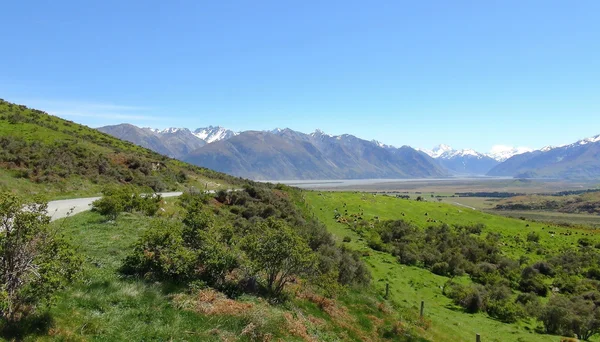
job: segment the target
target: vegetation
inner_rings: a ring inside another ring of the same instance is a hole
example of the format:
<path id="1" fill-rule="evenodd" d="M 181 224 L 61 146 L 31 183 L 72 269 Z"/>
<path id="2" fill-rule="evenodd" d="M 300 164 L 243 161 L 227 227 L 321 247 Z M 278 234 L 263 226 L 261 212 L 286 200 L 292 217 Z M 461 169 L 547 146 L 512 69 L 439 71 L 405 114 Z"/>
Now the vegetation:
<path id="1" fill-rule="evenodd" d="M 189 165 L 160 155 L 87 127 L 49 115 L 41 111 L 0 100 L 0 164 L 2 168 L 0 175 L 0 190 L 9 191 L 17 191 L 30 197 L 41 193 L 49 197 L 59 197 L 65 194 L 85 195 L 96 194 L 107 185 L 130 185 L 144 191 L 158 192 L 168 190 L 182 189 L 193 186 L 199 189 L 216 188 L 222 185 L 241 185 L 246 181 L 210 170 Z"/>
<path id="2" fill-rule="evenodd" d="M 41 202 L 26 204 L 16 197 L 5 193 L 0 193 L 0 316 L 5 329 L 11 329 L 18 325 L 29 316 L 36 314 L 40 306 L 49 304 L 51 299 L 55 292 L 63 288 L 68 283 L 73 281 L 79 269 L 81 261 L 71 246 L 57 230 L 49 227 L 49 219 L 46 215 L 46 205 Z"/>
<path id="3" fill-rule="evenodd" d="M 368 271 L 356 253 L 338 246 L 322 225 L 308 218 L 289 201 L 296 190 L 284 188 L 271 189 L 266 185 L 213 195 L 198 193 L 187 193 L 177 200 L 161 201 L 161 210 L 152 218 L 139 211 L 118 214 L 114 221 L 106 221 L 100 213 L 92 211 L 55 223 L 54 227 L 61 227 L 81 249 L 85 259 L 81 280 L 75 281 L 58 294 L 57 305 L 44 312 L 45 316 L 12 332 L 4 332 L 4 337 L 28 340 L 37 339 L 177 340 L 268 340 L 272 339 L 297 340 L 393 340 L 406 341 L 419 340 L 416 332 L 429 324 L 416 319 L 414 312 L 403 312 L 401 321 L 395 303 L 385 300 L 370 287 Z M 257 267 L 264 262 L 271 267 Z"/>
<path id="4" fill-rule="evenodd" d="M 121 212 L 128 212 L 130 213 L 135 211 L 143 213 L 148 216 L 154 216 L 159 209 L 162 198 L 159 194 L 139 194 L 134 187 L 128 186 L 113 186 L 104 189 L 102 198 L 93 202 L 92 210 L 96 211 L 114 221 Z"/>
<path id="5" fill-rule="evenodd" d="M 557 196 L 551 196 L 535 195 L 511 197 L 498 203 L 495 208 L 499 210 L 547 210 L 565 213 L 584 213 L 598 215 L 600 214 L 600 192 L 596 191 L 586 191 L 581 194 Z"/>
<path id="6" fill-rule="evenodd" d="M 386 282 L 390 283 L 392 298 L 412 298 L 416 295 L 428 301 L 433 325 L 426 335 L 439 340 L 450 339 L 470 340 L 476 332 L 486 336 L 485 331 L 490 328 L 488 337 L 500 340 L 553 340 L 546 333 L 594 339 L 596 331 L 582 329 L 576 322 L 586 322 L 586 326 L 593 327 L 596 322 L 598 283 L 595 277 L 600 255 L 595 247 L 599 240 L 595 231 L 563 228 L 540 223 L 509 219 L 444 204 L 401 200 L 394 197 L 344 193 L 305 193 L 309 209 L 328 224 L 329 229 L 340 239 L 351 235 L 352 242 L 345 244 L 362 251 L 381 292 Z M 567 321 L 556 323 L 551 317 L 567 317 Z M 569 315 L 550 315 L 556 310 L 562 310 Z M 587 309 L 576 311 L 573 303 Z M 464 314 L 449 308 L 457 305 Z M 407 266 L 393 266 L 394 260 Z M 505 323 L 499 325 L 486 316 Z M 539 333 L 528 333 L 522 326 Z M 409 300 L 406 307 L 413 307 Z"/>

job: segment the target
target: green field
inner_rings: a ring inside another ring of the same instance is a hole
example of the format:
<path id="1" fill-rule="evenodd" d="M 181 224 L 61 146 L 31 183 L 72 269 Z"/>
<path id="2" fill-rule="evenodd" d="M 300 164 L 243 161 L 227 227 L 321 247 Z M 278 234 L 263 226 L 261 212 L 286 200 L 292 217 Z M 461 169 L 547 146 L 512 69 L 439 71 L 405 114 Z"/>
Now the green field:
<path id="1" fill-rule="evenodd" d="M 454 224 L 485 223 L 485 231 L 501 232 L 504 253 L 508 256 L 515 258 L 525 255 L 535 261 L 539 256 L 514 243 L 514 236 L 524 237 L 533 230 L 541 235 L 540 245 L 554 251 L 577 244 L 577 240 L 583 236 L 589 237 L 596 241 L 600 241 L 599 236 L 589 230 L 574 230 L 573 235 L 565 236 L 559 234 L 570 230 L 564 228 L 556 227 L 549 228 L 547 224 L 523 221 L 485 213 L 444 203 L 427 203 L 398 199 L 393 197 L 360 193 L 354 193 L 305 191 L 304 194 L 308 207 L 322 222 L 326 223 L 330 231 L 341 241 L 344 237 L 349 236 L 352 240 L 349 244 L 352 248 L 363 251 L 368 251 L 370 255 L 363 259 L 370 265 L 374 278 L 374 284 L 383 293 L 386 283 L 390 284 L 393 299 L 411 309 L 418 308 L 421 300 L 425 301 L 426 315 L 432 322 L 431 328 L 423 333 L 429 339 L 439 341 L 473 341 L 477 333 L 481 334 L 484 341 L 559 341 L 560 337 L 538 334 L 533 331 L 538 323 L 534 321 L 506 324 L 495 320 L 484 314 L 468 314 L 453 305 L 451 301 L 442 294 L 441 287 L 448 279 L 434 274 L 424 269 L 402 265 L 389 254 L 371 250 L 361 238 L 344 224 L 336 222 L 334 218 L 335 209 L 341 209 L 344 203 L 350 214 L 364 210 L 364 219 L 404 219 L 424 228 L 430 224 L 427 220 L 435 219 L 439 222 Z M 548 230 L 557 232 L 556 236 L 552 237 Z"/>

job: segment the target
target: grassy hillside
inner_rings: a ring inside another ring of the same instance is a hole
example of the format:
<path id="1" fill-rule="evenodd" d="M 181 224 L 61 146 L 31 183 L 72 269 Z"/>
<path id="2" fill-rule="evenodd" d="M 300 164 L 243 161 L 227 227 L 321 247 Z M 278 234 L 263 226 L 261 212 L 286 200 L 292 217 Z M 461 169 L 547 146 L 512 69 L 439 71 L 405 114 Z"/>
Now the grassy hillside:
<path id="1" fill-rule="evenodd" d="M 207 187 L 215 188 L 244 183 L 240 179 L 207 169 L 189 165 L 166 157 L 87 127 L 48 114 L 38 110 L 0 100 L 0 191 L 11 191 L 30 196 L 37 194 L 43 194 L 50 198 L 81 196 L 98 194 L 101 188 L 108 184 L 129 184 L 155 191 L 175 190 L 193 186 L 202 189 Z"/>
<path id="2" fill-rule="evenodd" d="M 384 292 L 386 283 L 390 284 L 392 298 L 411 310 L 418 308 L 421 300 L 425 301 L 426 318 L 431 320 L 431 327 L 422 335 L 429 339 L 440 341 L 473 341 L 476 333 L 480 333 L 484 341 L 560 341 L 559 337 L 534 332 L 542 324 L 533 318 L 520 319 L 517 323 L 506 324 L 483 313 L 467 313 L 444 294 L 442 289 L 449 279 L 445 276 L 439 276 L 422 267 L 410 266 L 399 263 L 397 258 L 386 252 L 376 251 L 370 248 L 367 236 L 359 234 L 344 222 L 358 220 L 377 225 L 377 221 L 402 219 L 422 229 L 444 223 L 451 225 L 467 225 L 483 223 L 482 237 L 491 232 L 500 234 L 499 245 L 503 256 L 514 259 L 526 258 L 528 264 L 571 250 L 573 255 L 579 254 L 580 239 L 588 240 L 592 246 L 600 241 L 600 236 L 594 231 L 569 229 L 482 213 L 478 211 L 442 203 L 420 202 L 385 196 L 359 193 L 305 192 L 305 210 L 312 212 L 325 224 L 338 240 L 351 240 L 347 244 L 354 249 L 362 251 L 374 277 L 373 281 L 379 292 Z M 527 235 L 533 232 L 539 234 L 539 241 L 535 243 L 527 242 Z M 454 278 L 466 284 L 473 283 L 468 276 Z M 557 281 L 549 278 L 544 280 L 548 286 Z M 514 291 L 515 298 L 519 291 Z M 547 296 L 542 302 L 548 301 Z"/>
<path id="3" fill-rule="evenodd" d="M 143 340 L 232 341 L 427 341 L 419 336 L 428 328 L 429 322 L 419 320 L 415 310 L 398 310 L 397 303 L 385 299 L 373 286 L 334 285 L 336 295 L 326 295 L 318 285 L 324 283 L 308 274 L 296 278 L 286 286 L 283 299 L 275 301 L 264 293 L 245 290 L 239 286 L 238 279 L 244 277 L 243 266 L 237 266 L 225 278 L 225 283 L 217 284 L 180 277 L 175 273 L 164 279 L 147 273 L 140 277 L 124 271 L 124 265 L 142 240 L 157 229 L 157 222 L 172 228 L 182 223 L 190 225 L 189 220 L 211 218 L 211 237 L 218 238 L 218 231 L 236 231 L 231 243 L 235 243 L 251 232 L 244 233 L 266 217 L 281 218 L 290 221 L 300 220 L 297 225 L 299 232 L 308 227 L 287 197 L 297 195 L 294 189 L 270 190 L 266 187 L 207 198 L 207 202 L 190 212 L 188 199 L 172 199 L 162 202 L 158 218 L 151 218 L 138 213 L 126 213 L 119 215 L 115 221 L 109 221 L 97 212 L 88 212 L 54 222 L 84 256 L 84 269 L 79 281 L 74 282 L 58 294 L 53 307 L 27 319 L 14 330 L 0 330 L 1 336 L 8 339 L 28 340 L 101 340 L 120 341 Z M 335 248 L 319 228 L 313 226 L 312 243 L 326 243 L 320 247 L 313 246 L 319 255 L 326 256 L 327 263 L 334 262 Z M 348 267 L 343 273 L 356 268 L 356 263 L 341 260 Z M 166 268 L 172 260 L 164 253 L 161 262 Z M 242 254 L 242 249 L 232 246 L 229 251 Z M 155 253 L 149 248 L 144 251 L 145 256 Z M 245 258 L 240 256 L 239 262 L 243 265 Z"/>

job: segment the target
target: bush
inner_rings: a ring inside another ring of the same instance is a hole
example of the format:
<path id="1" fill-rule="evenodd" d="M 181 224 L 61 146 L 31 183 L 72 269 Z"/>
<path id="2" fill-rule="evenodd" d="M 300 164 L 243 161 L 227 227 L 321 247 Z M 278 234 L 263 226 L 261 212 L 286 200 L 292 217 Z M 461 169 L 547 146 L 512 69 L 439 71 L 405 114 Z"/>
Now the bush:
<path id="1" fill-rule="evenodd" d="M 531 242 L 535 242 L 535 243 L 539 242 L 540 238 L 540 235 L 536 232 L 532 232 L 534 231 L 527 233 L 527 241 Z"/>
<path id="2" fill-rule="evenodd" d="M 526 315 L 522 307 L 515 303 L 508 300 L 507 298 L 503 300 L 490 300 L 487 306 L 487 311 L 489 315 L 505 323 L 514 323 Z"/>
<path id="3" fill-rule="evenodd" d="M 438 262 L 432 266 L 431 271 L 435 274 L 444 276 L 448 276 L 450 272 L 450 267 L 448 263 L 446 262 Z"/>
<path id="4" fill-rule="evenodd" d="M 296 275 L 307 274 L 314 270 L 316 265 L 316 257 L 303 239 L 283 221 L 270 219 L 257 225 L 252 233 L 248 234 L 241 242 L 241 248 L 248 258 L 251 272 L 257 275 L 271 295 L 278 297 L 282 292 L 286 284 Z"/>
<path id="5" fill-rule="evenodd" d="M 346 243 L 347 243 L 351 242 L 351 238 L 350 236 L 346 236 L 343 238 L 343 242 Z"/>
<path id="6" fill-rule="evenodd" d="M 81 266 L 82 261 L 73 248 L 63 238 L 60 233 L 49 226 L 50 219 L 46 214 L 47 205 L 41 202 L 28 204 L 23 203 L 20 199 L 10 194 L 0 194 L 0 259 L 2 263 L 0 270 L 0 316 L 12 324 L 19 321 L 29 315 L 34 314 L 40 304 L 48 304 L 54 293 L 61 289 L 75 278 Z"/>
<path id="7" fill-rule="evenodd" d="M 468 285 L 464 285 L 453 283 L 447 284 L 447 295 L 453 300 L 455 304 L 459 305 L 465 309 L 468 313 L 474 313 L 485 310 L 487 298 L 485 290 L 482 286 L 474 284 Z"/>
<path id="8" fill-rule="evenodd" d="M 92 204 L 92 210 L 96 211 L 114 221 L 121 212 L 140 212 L 148 216 L 154 216 L 160 208 L 160 204 L 163 198 L 158 194 L 150 195 L 143 195 L 136 192 L 135 189 L 129 186 L 120 186 L 116 187 L 111 187 L 103 189 L 103 197 Z"/>
<path id="9" fill-rule="evenodd" d="M 183 228 L 181 224 L 175 222 L 164 220 L 154 220 L 150 227 L 142 237 L 134 246 L 133 250 L 125 260 L 122 271 L 129 274 L 137 274 L 150 279 L 189 280 L 194 278 L 198 256 L 193 250 L 185 246 L 182 236 Z"/>

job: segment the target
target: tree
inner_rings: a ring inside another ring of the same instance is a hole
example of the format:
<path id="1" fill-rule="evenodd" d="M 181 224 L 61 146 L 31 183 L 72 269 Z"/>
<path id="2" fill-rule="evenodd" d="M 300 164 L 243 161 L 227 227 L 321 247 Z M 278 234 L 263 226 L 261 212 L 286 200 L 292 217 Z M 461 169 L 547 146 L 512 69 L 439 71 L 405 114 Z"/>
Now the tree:
<path id="1" fill-rule="evenodd" d="M 3 193 L 0 197 L 0 313 L 1 317 L 11 323 L 15 323 L 28 314 L 34 313 L 40 304 L 47 304 L 54 292 L 61 289 L 77 275 L 81 265 L 81 259 L 75 252 L 74 248 L 67 243 L 59 234 L 57 230 L 49 226 L 50 219 L 46 214 L 47 204 L 41 202 L 26 204 L 19 198 L 11 194 Z"/>
<path id="2" fill-rule="evenodd" d="M 254 231 L 245 237 L 241 245 L 249 260 L 251 271 L 255 274 L 261 276 L 268 291 L 276 297 L 280 295 L 285 285 L 296 275 L 307 273 L 315 268 L 316 259 L 307 242 L 303 239 L 283 221 L 270 219 L 268 221 L 258 223 Z"/>

